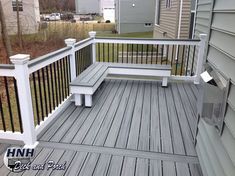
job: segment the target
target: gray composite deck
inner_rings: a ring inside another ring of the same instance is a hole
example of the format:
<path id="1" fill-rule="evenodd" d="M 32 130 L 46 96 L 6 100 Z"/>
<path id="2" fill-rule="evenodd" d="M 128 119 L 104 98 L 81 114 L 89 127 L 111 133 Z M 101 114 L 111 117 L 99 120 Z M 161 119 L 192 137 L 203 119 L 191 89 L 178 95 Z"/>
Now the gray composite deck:
<path id="1" fill-rule="evenodd" d="M 47 129 L 40 134 L 39 140 L 40 142 L 33 163 L 41 163 L 50 160 L 60 163 L 67 161 L 65 171 L 27 171 L 19 174 L 28 175 L 95 175 L 99 176 L 108 175 L 114 176 L 116 175 L 129 176 L 133 175 L 150 176 L 198 176 L 202 175 L 198 159 L 194 148 L 193 139 L 193 135 L 196 125 L 196 97 L 198 93 L 198 87 L 189 83 L 169 83 L 168 88 L 162 88 L 160 82 L 140 81 L 106 80 L 94 95 L 94 103 L 92 108 L 76 107 L 73 102 L 65 109 Z M 5 174 L 11 174 L 0 161 L 0 175 Z M 0 149 L 4 146 L 6 144 L 1 144 Z"/>

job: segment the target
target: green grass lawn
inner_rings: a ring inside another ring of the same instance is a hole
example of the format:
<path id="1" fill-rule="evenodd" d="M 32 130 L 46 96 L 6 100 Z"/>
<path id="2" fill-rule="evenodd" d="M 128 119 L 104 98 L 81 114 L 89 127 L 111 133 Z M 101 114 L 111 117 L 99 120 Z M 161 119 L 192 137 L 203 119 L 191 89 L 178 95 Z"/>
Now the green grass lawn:
<path id="1" fill-rule="evenodd" d="M 113 34 L 101 33 L 97 33 L 97 37 L 120 37 L 135 38 L 153 38 L 153 31 L 149 31 L 151 32 L 140 32 L 134 33 L 118 34 Z"/>

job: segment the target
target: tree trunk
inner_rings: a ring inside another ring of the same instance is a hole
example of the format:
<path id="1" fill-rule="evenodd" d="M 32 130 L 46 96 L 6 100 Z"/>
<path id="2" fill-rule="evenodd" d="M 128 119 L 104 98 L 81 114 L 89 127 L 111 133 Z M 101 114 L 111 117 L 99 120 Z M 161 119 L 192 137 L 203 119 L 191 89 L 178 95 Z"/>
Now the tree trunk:
<path id="1" fill-rule="evenodd" d="M 6 25 L 5 18 L 3 10 L 1 0 L 0 3 L 0 19 L 1 27 L 1 31 L 3 42 L 4 45 L 7 53 L 6 63 L 9 63 L 9 58 L 12 54 L 12 50 L 9 36 L 8 35 L 7 29 Z"/>
<path id="2" fill-rule="evenodd" d="M 20 20 L 19 7 L 19 2 L 20 1 L 16 0 L 16 4 L 17 14 L 17 32 L 19 43 L 20 48 L 23 49 L 23 46 L 22 33 Z"/>

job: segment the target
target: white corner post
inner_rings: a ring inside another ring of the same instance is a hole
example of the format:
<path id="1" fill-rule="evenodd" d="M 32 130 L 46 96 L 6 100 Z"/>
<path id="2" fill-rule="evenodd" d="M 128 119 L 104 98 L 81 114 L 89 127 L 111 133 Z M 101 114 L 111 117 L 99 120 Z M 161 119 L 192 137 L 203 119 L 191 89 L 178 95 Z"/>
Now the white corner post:
<path id="1" fill-rule="evenodd" d="M 72 72 L 68 73 L 71 75 L 71 81 L 73 81 L 76 77 L 76 67 L 75 52 L 75 47 L 76 39 L 68 38 L 70 39 L 65 39 L 65 43 L 68 47 L 72 47 L 71 50 L 71 52 L 69 56 L 70 64 L 71 69 L 69 70 Z"/>
<path id="2" fill-rule="evenodd" d="M 95 31 L 90 31 L 92 32 L 89 32 L 90 39 L 91 37 L 93 39 L 92 48 L 92 63 L 95 63 L 96 61 L 96 45 L 95 41 L 96 33 Z"/>
<path id="3" fill-rule="evenodd" d="M 194 82 L 194 84 L 199 84 L 200 82 L 200 75 L 202 72 L 204 68 L 205 58 L 204 60 L 205 53 L 206 41 L 207 35 L 205 34 L 200 34 L 200 41 L 198 47 L 199 45 L 198 57 L 197 61 L 196 74 Z"/>
<path id="4" fill-rule="evenodd" d="M 34 118 L 32 102 L 30 86 L 29 77 L 28 60 L 29 62 L 30 57 L 29 55 L 21 54 L 16 54 L 18 55 L 11 56 L 10 59 L 13 64 L 14 64 L 15 68 L 15 78 L 17 82 L 17 89 L 19 97 L 19 101 L 22 119 L 23 131 L 23 135 L 25 146 L 25 147 L 30 148 L 34 148 L 38 145 L 37 138 L 34 123 Z"/>

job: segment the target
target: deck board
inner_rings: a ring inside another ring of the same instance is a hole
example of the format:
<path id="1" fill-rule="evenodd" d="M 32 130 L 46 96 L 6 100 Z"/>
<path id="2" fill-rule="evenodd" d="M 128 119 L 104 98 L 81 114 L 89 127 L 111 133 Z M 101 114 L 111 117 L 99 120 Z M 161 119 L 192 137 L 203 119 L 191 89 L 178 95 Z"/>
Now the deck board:
<path id="1" fill-rule="evenodd" d="M 142 82 L 141 81 L 140 85 L 136 99 L 136 102 L 133 115 L 133 119 L 132 121 L 130 130 L 129 135 L 127 147 L 129 149 L 137 149 L 138 145 L 138 143 L 140 127 L 142 112 L 142 108 L 144 93 L 144 83 Z"/>
<path id="2" fill-rule="evenodd" d="M 79 107 L 75 107 L 73 103 L 67 107 L 49 127 L 40 134 L 40 143 L 36 150 L 37 153 L 32 163 L 39 163 L 48 161 L 52 159 L 59 163 L 67 162 L 66 170 L 62 171 L 26 171 L 16 175 L 88 175 L 101 176 L 99 175 L 122 176 L 140 175 L 147 176 L 174 176 L 178 175 L 191 176 L 202 176 L 201 171 L 193 144 L 193 131 L 196 123 L 195 112 L 194 108 L 198 91 L 198 87 L 192 84 L 184 83 L 169 83 L 168 88 L 162 88 L 160 82 L 138 81 L 106 80 L 100 87 L 93 96 L 93 105 L 91 108 Z M 0 170 L 1 175 L 5 174 L 14 175 L 2 163 Z M 0 152 L 2 158 L 4 152 L 9 145 L 5 144 L 0 144 Z"/>

